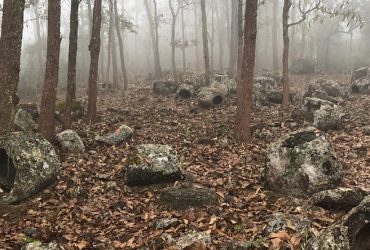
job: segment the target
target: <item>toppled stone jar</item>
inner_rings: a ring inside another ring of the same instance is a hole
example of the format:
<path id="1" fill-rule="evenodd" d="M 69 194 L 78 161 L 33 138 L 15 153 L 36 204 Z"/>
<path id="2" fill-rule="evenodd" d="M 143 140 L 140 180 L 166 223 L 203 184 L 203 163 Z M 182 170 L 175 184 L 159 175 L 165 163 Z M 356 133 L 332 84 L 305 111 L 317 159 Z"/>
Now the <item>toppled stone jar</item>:
<path id="1" fill-rule="evenodd" d="M 319 191 L 337 187 L 341 183 L 343 172 L 342 167 L 330 142 L 325 134 L 315 128 L 312 127 L 294 132 L 288 134 L 275 143 L 271 144 L 267 151 L 265 170 L 265 185 L 270 189 L 276 192 L 288 194 L 299 197 L 313 194 Z"/>
<path id="2" fill-rule="evenodd" d="M 59 159 L 52 145 L 39 134 L 30 132 L 16 132 L 0 137 L 0 185 L 2 192 L 0 195 L 0 204 L 10 204 L 19 202 L 42 190 L 42 189 L 51 184 L 57 179 L 58 172 L 60 164 Z"/>

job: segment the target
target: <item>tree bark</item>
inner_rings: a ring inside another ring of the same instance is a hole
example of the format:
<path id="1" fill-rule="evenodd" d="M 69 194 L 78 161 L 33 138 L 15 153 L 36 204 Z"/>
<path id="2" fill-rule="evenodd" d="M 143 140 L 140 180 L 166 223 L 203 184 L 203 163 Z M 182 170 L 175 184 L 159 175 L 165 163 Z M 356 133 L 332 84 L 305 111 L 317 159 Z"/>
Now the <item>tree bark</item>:
<path id="1" fill-rule="evenodd" d="M 242 67 L 243 59 L 243 44 L 244 46 L 243 37 L 243 2 L 242 0 L 238 0 L 238 57 L 237 74 L 237 78 L 238 80 L 241 76 Z"/>
<path id="2" fill-rule="evenodd" d="M 92 30 L 92 11 L 91 0 L 87 0 L 88 13 L 89 27 L 89 37 L 91 40 Z"/>
<path id="3" fill-rule="evenodd" d="M 123 39 L 121 35 L 121 29 L 119 20 L 117 4 L 117 0 L 114 0 L 114 1 L 115 21 L 117 37 L 118 39 L 120 55 L 121 63 L 121 68 L 123 77 L 124 85 L 123 91 L 124 90 L 125 92 L 128 88 L 129 83 L 128 78 L 125 60 L 124 52 L 124 48 Z"/>
<path id="4" fill-rule="evenodd" d="M 115 40 L 114 21 L 113 2 L 110 0 L 109 3 L 109 23 L 111 31 L 111 55 L 112 59 L 113 79 L 113 84 L 112 84 L 115 89 L 118 89 L 119 87 L 118 80 L 118 76 L 117 57 L 116 44 Z"/>
<path id="5" fill-rule="evenodd" d="M 185 73 L 186 69 L 186 47 L 187 45 L 185 43 L 185 28 L 184 11 L 184 7 L 182 7 L 181 10 L 181 24 L 182 40 L 182 56 L 183 70 Z"/>
<path id="6" fill-rule="evenodd" d="M 202 28 L 203 48 L 204 59 L 205 71 L 205 84 L 208 85 L 209 85 L 211 72 L 210 69 L 209 53 L 208 44 L 208 37 L 207 24 L 206 5 L 205 0 L 201 0 L 201 4 L 202 20 Z"/>
<path id="7" fill-rule="evenodd" d="M 40 17 L 39 10 L 39 1 L 37 0 L 35 2 L 34 0 L 34 5 L 35 25 L 35 29 L 37 40 L 37 42 L 39 46 L 39 48 L 37 52 L 38 65 L 39 69 L 39 74 L 37 84 L 35 87 L 36 91 L 36 93 L 39 93 L 40 88 L 42 80 L 42 76 L 44 72 L 43 56 L 42 42 L 41 31 Z"/>
<path id="8" fill-rule="evenodd" d="M 290 42 L 289 35 L 289 25 L 288 27 L 289 12 L 291 5 L 291 0 L 284 0 L 283 15 L 283 40 L 284 44 L 283 53 L 283 62 L 282 60 L 283 68 L 283 80 L 282 78 L 283 86 L 283 107 L 286 108 L 289 104 L 289 46 Z"/>
<path id="9" fill-rule="evenodd" d="M 47 55 L 45 75 L 43 90 L 41 101 L 40 115 L 38 123 L 38 128 L 40 132 L 46 139 L 50 141 L 54 140 L 55 132 L 55 110 L 56 96 L 59 72 L 60 42 L 61 44 L 60 29 L 60 21 L 61 9 L 60 0 L 48 0 L 48 27 L 47 50 Z"/>
<path id="10" fill-rule="evenodd" d="M 273 13 L 272 32 L 272 43 L 273 61 L 273 69 L 275 70 L 279 70 L 278 55 L 278 47 L 277 42 L 278 44 L 277 35 L 277 17 L 278 5 L 278 1 L 273 1 Z"/>
<path id="11" fill-rule="evenodd" d="M 245 12 L 244 47 L 242 72 L 240 81 L 238 82 L 239 88 L 239 92 L 237 98 L 237 107 L 235 125 L 235 137 L 238 141 L 245 142 L 249 142 L 251 139 L 251 133 L 250 129 L 251 119 L 253 100 L 253 84 L 254 78 L 255 58 L 256 48 L 257 26 L 257 16 L 258 0 L 246 0 Z"/>
<path id="12" fill-rule="evenodd" d="M 179 8 L 176 9 L 176 12 L 173 7 L 172 0 L 169 0 L 169 5 L 171 13 L 172 18 L 171 31 L 171 59 L 172 73 L 174 77 L 175 82 L 178 82 L 178 78 L 176 62 L 176 50 L 175 37 L 176 27 L 177 17 L 179 10 Z"/>
<path id="13" fill-rule="evenodd" d="M 10 0 L 4 0 L 3 5 L 3 15 L 1 27 L 0 50 L 0 88 L 2 92 L 0 96 L 0 135 L 10 132 L 12 126 L 15 107 L 18 103 L 18 98 L 16 95 L 19 79 L 22 39 L 24 15 L 25 0 L 20 0 L 16 1 Z"/>
<path id="14" fill-rule="evenodd" d="M 217 12 L 218 24 L 218 39 L 219 45 L 218 43 L 219 49 L 219 69 L 222 73 L 223 69 L 223 65 L 224 49 L 224 28 L 223 21 L 224 21 L 222 18 L 221 6 L 220 5 Z"/>
<path id="15" fill-rule="evenodd" d="M 97 83 L 98 65 L 100 49 L 100 36 L 102 17 L 102 0 L 94 0 L 93 17 L 93 24 L 92 35 L 89 47 L 91 60 L 90 61 L 89 79 L 88 100 L 88 105 L 87 118 L 92 122 L 96 122 L 97 118 Z"/>
<path id="16" fill-rule="evenodd" d="M 199 24 L 198 19 L 197 5 L 195 5 L 194 9 L 195 27 L 195 43 L 196 61 L 196 69 L 199 70 L 200 68 L 199 51 L 199 40 L 198 36 L 199 32 L 198 27 Z"/>
<path id="17" fill-rule="evenodd" d="M 67 86 L 67 90 L 65 107 L 64 116 L 64 128 L 67 129 L 71 128 L 72 122 L 71 116 L 73 99 L 74 101 L 76 94 L 75 95 L 76 90 L 76 63 L 77 59 L 78 39 L 78 11 L 80 0 L 71 0 L 70 23 L 69 49 L 68 60 L 68 67 Z"/>
<path id="18" fill-rule="evenodd" d="M 230 46 L 230 47 L 229 68 L 228 73 L 230 77 L 234 77 L 235 75 L 237 63 L 237 47 L 238 27 L 238 2 L 235 0 L 231 0 L 231 19 Z"/>
<path id="19" fill-rule="evenodd" d="M 160 78 L 161 76 L 161 69 L 159 51 L 159 43 L 158 28 L 158 24 L 157 5 L 156 0 L 153 0 L 154 6 L 154 19 L 151 12 L 148 0 L 144 0 L 144 3 L 148 18 L 150 34 L 151 34 L 152 43 L 155 68 L 155 78 Z"/>

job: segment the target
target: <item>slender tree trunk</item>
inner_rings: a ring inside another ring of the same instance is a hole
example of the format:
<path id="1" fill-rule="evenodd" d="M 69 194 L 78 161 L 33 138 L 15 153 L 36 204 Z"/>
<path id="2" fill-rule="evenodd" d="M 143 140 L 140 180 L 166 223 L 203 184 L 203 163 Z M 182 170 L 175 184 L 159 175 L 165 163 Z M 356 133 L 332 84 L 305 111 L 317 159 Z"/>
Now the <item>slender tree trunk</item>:
<path id="1" fill-rule="evenodd" d="M 148 0 L 144 0 L 144 3 L 148 18 L 149 26 L 152 42 L 154 59 L 155 69 L 155 77 L 160 79 L 161 75 L 161 69 L 159 51 L 159 43 L 158 28 L 158 24 L 157 5 L 156 0 L 153 0 L 154 6 L 154 19 L 153 17 L 150 8 Z"/>
<path id="2" fill-rule="evenodd" d="M 183 70 L 185 73 L 186 69 L 186 48 L 187 44 L 185 44 L 185 28 L 184 11 L 184 7 L 182 7 L 181 10 L 181 24 L 182 40 L 182 56 Z"/>
<path id="3" fill-rule="evenodd" d="M 91 40 L 92 30 L 92 11 L 91 0 L 87 0 L 88 13 L 89 27 L 89 37 Z"/>
<path id="4" fill-rule="evenodd" d="M 16 92 L 18 87 L 20 67 L 20 62 L 22 42 L 25 0 L 20 0 L 16 1 L 10 0 L 4 0 L 3 5 L 3 14 L 1 27 L 0 50 L 0 87 L 1 91 L 0 100 L 0 136 L 11 131 L 11 130 L 15 108 L 18 103 L 18 99 Z"/>
<path id="5" fill-rule="evenodd" d="M 306 41 L 306 37 L 307 27 L 305 23 L 303 21 L 301 24 L 301 44 L 300 53 L 299 57 L 301 58 L 305 58 Z M 304 0 L 303 5 L 302 11 L 303 9 L 304 13 L 306 10 L 307 0 Z"/>
<path id="6" fill-rule="evenodd" d="M 237 40 L 238 34 L 237 36 L 238 28 L 237 29 L 238 21 L 238 4 L 237 0 L 231 0 L 231 29 L 230 36 L 231 34 L 230 41 L 230 53 L 229 68 L 228 73 L 230 77 L 234 77 L 235 75 L 237 63 Z"/>
<path id="7" fill-rule="evenodd" d="M 290 42 L 289 37 L 289 25 L 288 27 L 289 12 L 291 5 L 291 0 L 284 0 L 283 15 L 283 40 L 284 44 L 283 53 L 283 80 L 282 78 L 283 86 L 283 107 L 286 108 L 289 104 L 289 46 Z"/>
<path id="8" fill-rule="evenodd" d="M 214 70 L 214 60 L 215 62 L 214 55 L 214 51 L 215 33 L 215 14 L 214 1 L 211 1 L 212 4 L 211 5 L 212 9 L 211 7 L 211 37 L 210 41 L 211 45 L 211 53 L 210 66 L 212 73 Z"/>
<path id="9" fill-rule="evenodd" d="M 111 47 L 112 41 L 111 43 L 112 37 L 113 27 L 111 22 L 109 22 L 108 32 L 108 36 L 107 53 L 107 68 L 106 70 L 107 82 L 110 82 L 110 76 L 111 58 Z"/>
<path id="10" fill-rule="evenodd" d="M 171 57 L 172 71 L 173 77 L 174 75 L 175 82 L 178 82 L 178 77 L 176 63 L 176 49 L 175 38 L 176 26 L 178 11 L 178 9 L 175 11 L 173 7 L 172 0 L 169 0 L 169 4 L 172 17 L 171 32 Z"/>
<path id="11" fill-rule="evenodd" d="M 241 75 L 243 60 L 243 44 L 244 46 L 243 37 L 243 0 L 238 0 L 238 56 L 237 75 L 237 79 L 240 79 Z"/>
<path id="12" fill-rule="evenodd" d="M 39 1 L 37 0 L 34 3 L 35 26 L 36 35 L 37 39 L 37 43 L 39 47 L 38 52 L 37 50 L 38 68 L 39 68 L 38 79 L 37 83 L 35 87 L 37 93 L 39 92 L 42 82 L 42 76 L 44 73 L 43 55 L 42 51 L 43 51 L 42 45 L 41 30 L 40 18 L 39 9 Z"/>
<path id="13" fill-rule="evenodd" d="M 279 1 L 273 1 L 273 12 L 272 31 L 272 44 L 273 62 L 273 69 L 275 70 L 279 70 L 278 55 L 278 47 L 277 28 L 277 24 L 278 24 L 277 20 L 278 2 Z"/>
<path id="14" fill-rule="evenodd" d="M 229 2 L 227 1 L 223 1 L 225 4 L 225 13 L 226 21 L 227 33 L 227 37 L 229 52 L 231 51 L 231 42 L 230 44 L 231 38 L 231 30 L 230 17 Z M 229 56 L 231 56 L 230 54 Z"/>
<path id="15" fill-rule="evenodd" d="M 98 65 L 100 49 L 100 34 L 102 18 L 102 0 L 94 0 L 93 17 L 93 24 L 92 35 L 89 47 L 91 59 L 90 62 L 89 78 L 88 101 L 88 105 L 87 118 L 92 122 L 96 122 L 97 116 L 97 83 Z"/>
<path id="16" fill-rule="evenodd" d="M 111 51 L 113 74 L 113 86 L 116 90 L 117 89 L 119 88 L 118 79 L 117 57 L 116 45 L 115 38 L 114 25 L 114 21 L 113 2 L 111 1 L 109 1 L 109 23 L 111 30 L 112 28 L 111 39 Z"/>
<path id="17" fill-rule="evenodd" d="M 77 44 L 78 38 L 78 11 L 80 0 L 71 0 L 70 24 L 69 48 L 68 63 L 67 89 L 66 100 L 64 115 L 64 128 L 67 129 L 71 127 L 72 123 L 71 115 L 72 109 L 72 103 L 75 97 L 76 87 L 76 66 L 77 56 L 78 42 Z"/>
<path id="18" fill-rule="evenodd" d="M 116 30 L 119 46 L 120 55 L 121 63 L 121 67 L 123 78 L 124 86 L 123 90 L 126 91 L 128 88 L 129 83 L 128 78 L 126 67 L 124 52 L 124 48 L 123 39 L 121 35 L 121 29 L 119 19 L 117 4 L 117 0 L 114 0 L 115 21 L 116 26 Z"/>
<path id="19" fill-rule="evenodd" d="M 199 32 L 198 26 L 199 24 L 198 19 L 197 4 L 194 8 L 195 27 L 195 43 L 196 57 L 196 69 L 199 70 L 200 70 L 199 50 L 199 36 L 198 38 Z"/>
<path id="20" fill-rule="evenodd" d="M 222 73 L 223 67 L 224 47 L 224 27 L 223 22 L 224 20 L 222 18 L 221 7 L 220 5 L 217 12 L 218 24 L 218 30 L 219 54 L 219 69 Z"/>
<path id="21" fill-rule="evenodd" d="M 235 136 L 238 141 L 247 142 L 251 141 L 251 133 L 250 129 L 253 100 L 253 83 L 254 79 L 255 57 L 256 44 L 257 30 L 257 16 L 258 0 L 246 0 L 245 15 L 245 23 L 244 50 L 242 71 L 241 78 L 238 84 L 240 92 L 238 93 L 237 106 L 235 125 Z"/>
<path id="22" fill-rule="evenodd" d="M 201 0 L 201 4 L 202 20 L 202 30 L 203 46 L 205 74 L 205 83 L 207 86 L 210 82 L 210 75 L 211 75 L 209 58 L 208 39 L 207 23 L 206 6 L 205 0 Z"/>
<path id="23" fill-rule="evenodd" d="M 40 114 L 38 126 L 40 132 L 46 139 L 51 141 L 54 140 L 55 132 L 55 110 L 56 96 L 58 80 L 60 48 L 61 39 L 60 34 L 60 21 L 61 9 L 60 0 L 48 0 L 48 27 L 47 50 L 47 57 L 45 75 L 44 84 L 41 102 Z"/>

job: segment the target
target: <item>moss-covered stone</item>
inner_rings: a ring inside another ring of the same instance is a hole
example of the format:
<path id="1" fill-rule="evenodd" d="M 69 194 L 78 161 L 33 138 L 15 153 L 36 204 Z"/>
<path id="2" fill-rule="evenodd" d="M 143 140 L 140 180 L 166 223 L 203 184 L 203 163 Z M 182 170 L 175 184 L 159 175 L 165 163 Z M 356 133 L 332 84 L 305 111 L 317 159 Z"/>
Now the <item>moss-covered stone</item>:
<path id="1" fill-rule="evenodd" d="M 133 129 L 126 125 L 121 125 L 115 132 L 102 136 L 96 136 L 95 139 L 96 141 L 110 145 L 117 145 L 121 143 L 130 139 L 131 139 L 132 136 L 134 131 Z"/>
<path id="2" fill-rule="evenodd" d="M 16 133 L 12 133 L 0 138 L 0 149 L 4 150 L 8 159 L 12 161 L 12 165 L 4 164 L 0 164 L 3 169 L 5 166 L 12 167 L 15 174 L 13 187 L 9 193 L 5 193 L 0 198 L 0 203 L 9 204 L 21 201 L 36 193 L 56 180 L 60 164 L 59 159 L 52 145 L 40 135 L 36 133 L 26 132 L 18 132 Z M 10 168 L 4 169 L 6 173 Z M 6 175 L 1 177 L 7 177 Z"/>
<path id="3" fill-rule="evenodd" d="M 296 196 L 303 196 L 310 195 L 319 191 L 337 187 L 341 183 L 342 177 L 342 167 L 338 160 L 333 148 L 330 142 L 324 133 L 314 128 L 305 129 L 290 133 L 275 143 L 271 144 L 267 151 L 265 170 L 265 181 L 266 187 L 276 192 L 288 194 Z"/>
<path id="4" fill-rule="evenodd" d="M 126 177 L 125 177 L 127 185 L 147 185 L 161 183 L 173 182 L 182 179 L 183 177 L 181 165 L 175 150 L 171 147 L 167 145 L 149 144 L 145 144 L 137 146 L 137 154 L 129 158 L 126 164 Z"/>

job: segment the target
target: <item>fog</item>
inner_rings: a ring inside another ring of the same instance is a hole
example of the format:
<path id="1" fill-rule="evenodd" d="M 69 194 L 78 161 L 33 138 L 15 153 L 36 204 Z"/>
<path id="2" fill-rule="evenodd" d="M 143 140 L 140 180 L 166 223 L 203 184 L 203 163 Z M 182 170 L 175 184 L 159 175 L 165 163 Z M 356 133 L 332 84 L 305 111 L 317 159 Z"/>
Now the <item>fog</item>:
<path id="1" fill-rule="evenodd" d="M 290 63 L 299 58 L 306 58 L 315 62 L 315 73 L 349 73 L 353 68 L 369 64 L 370 46 L 368 42 L 370 34 L 369 24 L 370 1 L 355 0 L 346 6 L 347 10 L 354 15 L 360 15 L 362 20 L 344 19 L 342 15 L 326 15 L 317 11 L 310 14 L 305 21 L 290 28 Z M 28 93 L 40 93 L 43 81 L 46 53 L 47 21 L 47 7 L 45 1 L 40 1 L 38 5 L 29 5 L 25 11 L 25 22 L 21 64 L 20 92 Z M 124 15 L 125 23 L 129 24 L 130 28 L 123 31 L 126 66 L 130 79 L 136 79 L 154 72 L 153 50 L 146 9 L 142 0 L 118 0 L 119 13 Z M 175 37 L 176 43 L 176 64 L 179 71 L 184 69 L 188 70 L 201 71 L 203 67 L 203 62 L 200 6 L 198 1 L 173 0 L 174 7 L 185 5 L 178 13 Z M 211 66 L 211 70 L 226 72 L 229 66 L 230 50 L 231 0 L 207 0 L 208 31 Z M 277 36 L 278 62 L 281 67 L 282 50 L 283 46 L 282 37 L 282 9 L 283 1 L 278 1 L 277 12 L 277 22 L 273 21 L 273 6 L 272 1 L 264 1 L 259 5 L 256 69 L 273 68 L 272 26 L 277 25 Z M 87 1 L 83 0 L 80 5 L 79 14 L 79 32 L 77 65 L 77 85 L 86 86 L 87 82 L 90 57 L 88 47 L 90 38 L 89 23 L 89 15 Z M 171 29 L 172 19 L 168 0 L 157 0 L 158 17 L 159 51 L 162 71 L 171 71 Z M 61 34 L 62 38 L 60 64 L 59 87 L 62 88 L 66 85 L 69 30 L 69 19 L 70 5 L 69 1 L 62 1 Z M 112 81 L 112 67 L 107 71 L 108 58 L 109 2 L 103 1 L 103 22 L 101 36 L 102 41 L 99 68 L 99 81 Z M 301 18 L 298 6 L 299 1 L 295 0 L 290 13 L 290 18 L 292 22 Z M 325 5 L 328 9 L 335 9 L 336 1 L 325 1 Z M 183 64 L 182 48 L 185 49 L 185 68 Z M 118 44 L 116 40 L 116 47 L 117 60 L 119 68 Z M 40 38 L 37 33 L 37 20 L 40 24 Z M 153 2 L 149 1 L 150 7 L 153 12 Z M 182 24 L 184 28 L 184 37 L 182 37 Z M 311 1 L 306 1 L 308 7 Z"/>

